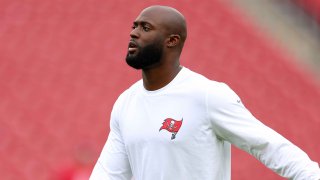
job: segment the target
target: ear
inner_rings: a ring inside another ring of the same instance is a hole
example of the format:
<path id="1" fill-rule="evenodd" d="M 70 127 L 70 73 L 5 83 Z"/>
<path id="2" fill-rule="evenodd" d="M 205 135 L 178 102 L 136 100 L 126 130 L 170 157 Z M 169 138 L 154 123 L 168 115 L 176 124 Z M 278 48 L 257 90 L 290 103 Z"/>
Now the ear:
<path id="1" fill-rule="evenodd" d="M 180 42 L 181 37 L 179 36 L 181 35 L 173 34 L 171 35 L 170 35 L 167 41 L 167 47 L 170 48 L 177 46 Z"/>

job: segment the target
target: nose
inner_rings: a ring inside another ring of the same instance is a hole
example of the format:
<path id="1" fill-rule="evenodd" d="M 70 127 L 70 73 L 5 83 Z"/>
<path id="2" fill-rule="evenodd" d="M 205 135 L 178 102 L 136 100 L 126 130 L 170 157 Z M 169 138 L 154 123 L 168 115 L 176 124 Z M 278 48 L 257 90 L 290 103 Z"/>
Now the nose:
<path id="1" fill-rule="evenodd" d="M 130 33 L 130 37 L 133 38 L 138 38 L 139 37 L 138 28 L 134 28 Z"/>

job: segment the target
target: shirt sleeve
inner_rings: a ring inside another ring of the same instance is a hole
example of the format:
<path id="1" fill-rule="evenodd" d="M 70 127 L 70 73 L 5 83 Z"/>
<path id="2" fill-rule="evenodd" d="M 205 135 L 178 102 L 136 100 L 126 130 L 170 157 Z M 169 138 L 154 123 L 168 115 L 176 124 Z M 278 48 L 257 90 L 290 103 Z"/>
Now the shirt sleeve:
<path id="1" fill-rule="evenodd" d="M 99 158 L 98 159 L 89 180 L 131 180 L 132 174 L 128 158 L 120 131 L 117 114 L 116 103 L 111 113 L 110 126 L 110 132 L 106 143 L 103 148 Z"/>
<path id="2" fill-rule="evenodd" d="M 207 110 L 210 121 L 216 134 L 221 140 L 230 142 L 237 147 L 251 154 L 269 168 L 281 176 L 290 179 L 296 180 L 301 179 L 316 180 L 320 179 L 320 170 L 318 164 L 310 160 L 306 153 L 279 134 L 256 119 L 244 106 L 241 102 L 239 97 L 225 84 L 221 83 L 220 85 L 208 88 L 207 99 Z"/>

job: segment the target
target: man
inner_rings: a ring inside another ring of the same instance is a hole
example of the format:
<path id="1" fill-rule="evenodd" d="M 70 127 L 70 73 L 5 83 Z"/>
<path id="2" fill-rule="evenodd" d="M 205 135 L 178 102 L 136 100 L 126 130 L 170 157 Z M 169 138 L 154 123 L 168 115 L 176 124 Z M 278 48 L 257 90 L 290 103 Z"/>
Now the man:
<path id="1" fill-rule="evenodd" d="M 231 147 L 230 143 L 250 153 L 268 167 L 280 175 L 289 179 L 306 179 L 311 180 L 320 179 L 320 172 L 318 164 L 310 160 L 304 152 L 277 133 L 260 122 L 244 107 L 239 98 L 227 85 L 210 80 L 180 65 L 179 58 L 187 36 L 186 23 L 183 15 L 172 7 L 158 6 L 152 6 L 143 10 L 133 23 L 126 61 L 133 68 L 142 70 L 142 79 L 120 95 L 113 108 L 111 115 L 110 126 L 111 130 L 107 141 L 91 175 L 91 180 L 101 180 L 105 179 L 118 180 L 130 180 L 133 176 L 135 180 L 229 180 L 231 172 Z"/>

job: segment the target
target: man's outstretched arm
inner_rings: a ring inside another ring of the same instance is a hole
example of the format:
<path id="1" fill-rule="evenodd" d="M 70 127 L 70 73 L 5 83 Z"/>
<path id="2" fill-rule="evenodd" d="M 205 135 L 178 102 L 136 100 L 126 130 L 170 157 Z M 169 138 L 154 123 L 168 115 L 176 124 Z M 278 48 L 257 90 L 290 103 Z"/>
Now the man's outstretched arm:
<path id="1" fill-rule="evenodd" d="M 320 170 L 318 164 L 310 159 L 306 153 L 273 130 L 263 124 L 259 121 L 244 107 L 239 98 L 229 87 L 223 85 L 218 89 L 218 93 L 212 95 L 208 94 L 208 109 L 209 117 L 211 118 L 215 132 L 222 140 L 229 142 L 252 155 L 269 168 L 278 174 L 288 179 L 299 180 L 301 179 L 316 180 L 320 179 Z"/>

